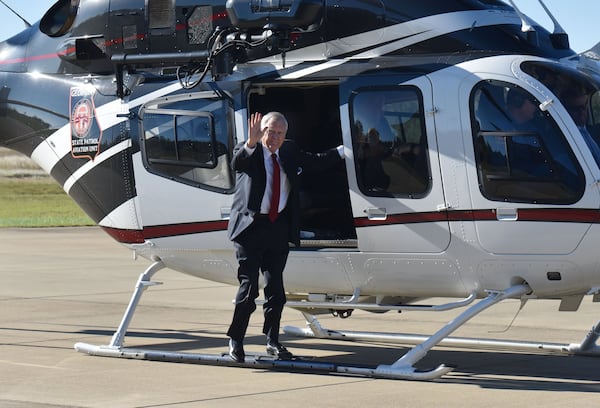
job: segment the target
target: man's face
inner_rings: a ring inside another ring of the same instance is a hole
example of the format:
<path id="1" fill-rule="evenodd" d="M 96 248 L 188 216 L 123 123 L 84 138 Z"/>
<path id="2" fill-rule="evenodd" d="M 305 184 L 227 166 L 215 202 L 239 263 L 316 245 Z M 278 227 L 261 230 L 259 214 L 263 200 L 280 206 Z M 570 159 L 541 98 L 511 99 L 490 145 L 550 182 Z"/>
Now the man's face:
<path id="1" fill-rule="evenodd" d="M 279 149 L 283 143 L 285 139 L 286 133 L 286 127 L 284 122 L 280 120 L 274 118 L 268 122 L 263 134 L 261 141 L 263 145 L 267 147 L 270 152 L 273 153 Z"/>

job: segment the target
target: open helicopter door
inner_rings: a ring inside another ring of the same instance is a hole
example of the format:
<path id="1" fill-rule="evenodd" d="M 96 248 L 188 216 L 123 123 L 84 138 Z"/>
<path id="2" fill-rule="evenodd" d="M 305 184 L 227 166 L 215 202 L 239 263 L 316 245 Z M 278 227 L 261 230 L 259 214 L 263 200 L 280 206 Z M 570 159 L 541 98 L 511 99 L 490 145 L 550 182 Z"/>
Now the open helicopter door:
<path id="1" fill-rule="evenodd" d="M 411 253 L 438 253 L 444 251 L 450 243 L 450 233 L 441 178 L 435 127 L 431 84 L 426 76 L 404 75 L 385 75 L 380 72 L 375 75 L 364 75 L 348 78 L 340 84 L 340 94 L 342 126 L 345 146 L 352 146 L 352 152 L 347 161 L 350 194 L 359 250 L 366 252 Z"/>
<path id="2" fill-rule="evenodd" d="M 192 241 L 181 238 L 181 245 L 197 245 L 207 248 L 219 241 L 212 235 L 203 233 L 224 234 L 235 180 L 229 166 L 228 146 L 232 145 L 233 131 L 233 109 L 228 96 L 211 91 L 204 91 L 159 98 L 144 104 L 139 111 L 139 130 L 142 161 L 137 163 L 136 182 L 139 200 L 145 202 L 141 209 L 141 216 L 147 235 L 165 236 L 182 236 L 196 232 L 198 241 Z M 198 205 L 203 201 L 211 205 Z"/>

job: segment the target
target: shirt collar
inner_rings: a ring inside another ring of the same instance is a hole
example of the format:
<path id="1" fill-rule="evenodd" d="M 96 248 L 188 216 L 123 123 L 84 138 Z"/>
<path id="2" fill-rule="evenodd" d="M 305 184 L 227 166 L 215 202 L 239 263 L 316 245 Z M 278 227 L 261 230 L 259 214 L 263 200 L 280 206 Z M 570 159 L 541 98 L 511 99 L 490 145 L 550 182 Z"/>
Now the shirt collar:
<path id="1" fill-rule="evenodd" d="M 262 149 L 263 149 L 263 153 L 265 157 L 270 157 L 272 153 L 266 146 L 261 143 Z M 278 158 L 279 156 L 279 150 L 278 148 L 275 152 Z"/>

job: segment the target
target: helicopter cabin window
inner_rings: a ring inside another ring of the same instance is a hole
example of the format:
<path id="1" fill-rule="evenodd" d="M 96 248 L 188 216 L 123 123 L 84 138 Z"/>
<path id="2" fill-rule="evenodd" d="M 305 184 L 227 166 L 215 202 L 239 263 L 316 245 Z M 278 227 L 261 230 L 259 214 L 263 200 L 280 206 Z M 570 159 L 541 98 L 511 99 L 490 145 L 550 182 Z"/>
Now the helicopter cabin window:
<path id="1" fill-rule="evenodd" d="M 142 133 L 144 160 L 147 169 L 156 174 L 190 184 L 217 191 L 230 191 L 234 185 L 233 177 L 229 169 L 229 160 L 228 147 L 231 137 L 229 123 L 232 114 L 228 102 L 210 92 L 198 94 L 194 97 L 166 98 L 151 102 L 143 107 L 140 114 Z"/>
<path id="2" fill-rule="evenodd" d="M 424 122 L 423 106 L 420 92 L 416 87 L 406 86 L 405 87 L 367 88 L 358 91 L 351 97 L 352 135 L 358 184 L 363 194 L 370 196 L 403 197 L 419 198 L 429 190 L 431 180 L 427 158 L 427 143 Z"/>
<path id="3" fill-rule="evenodd" d="M 497 81 L 485 81 L 478 84 L 474 89 L 471 96 L 471 105 L 474 143 L 480 190 L 488 200 L 556 204 L 570 204 L 579 200 L 585 187 L 583 173 L 567 141 L 550 115 L 539 109 L 540 102 L 525 90 L 514 85 Z"/>

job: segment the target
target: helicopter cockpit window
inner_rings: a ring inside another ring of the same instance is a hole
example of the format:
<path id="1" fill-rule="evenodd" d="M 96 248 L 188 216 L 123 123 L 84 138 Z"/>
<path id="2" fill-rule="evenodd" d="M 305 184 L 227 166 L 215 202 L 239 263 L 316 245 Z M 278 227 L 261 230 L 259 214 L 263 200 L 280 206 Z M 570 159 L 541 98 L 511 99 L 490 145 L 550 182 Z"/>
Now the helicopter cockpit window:
<path id="1" fill-rule="evenodd" d="M 58 37 L 63 35 L 70 30 L 72 26 L 78 11 L 80 0 L 60 0 L 51 7 L 42 18 L 39 26 L 41 31 L 45 34 L 52 37 Z"/>
<path id="2" fill-rule="evenodd" d="M 497 81 L 483 81 L 474 88 L 471 98 L 472 123 L 474 124 L 473 134 L 480 189 L 485 197 L 494 201 L 503 201 L 560 204 L 570 204 L 577 201 L 583 193 L 585 178 L 568 143 L 551 117 L 539 110 L 539 102 L 525 90 L 514 85 Z"/>
<path id="3" fill-rule="evenodd" d="M 569 114 L 579 131 L 599 167 L 600 167 L 600 90 L 600 85 L 597 79 L 574 69 L 546 62 L 530 61 L 522 63 L 521 69 L 541 82 L 558 98 Z"/>
<path id="4" fill-rule="evenodd" d="M 375 89 L 371 88 L 360 90 L 351 97 L 351 119 L 353 124 L 352 135 L 358 185 L 363 193 L 370 196 L 419 197 L 428 192 L 431 178 L 427 158 L 427 143 L 424 122 L 422 99 L 417 88 L 409 86 L 401 87 Z"/>
<path id="5" fill-rule="evenodd" d="M 227 147 L 231 138 L 228 124 L 231 114 L 228 101 L 203 95 L 192 99 L 188 97 L 162 99 L 145 105 L 140 112 L 144 159 L 147 168 L 153 173 L 186 183 L 217 191 L 229 190 L 233 188 L 233 177 L 229 169 L 229 156 Z M 211 92 L 209 96 L 214 96 Z"/>

